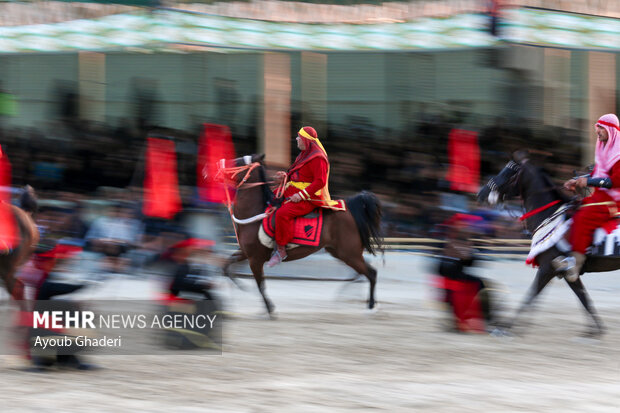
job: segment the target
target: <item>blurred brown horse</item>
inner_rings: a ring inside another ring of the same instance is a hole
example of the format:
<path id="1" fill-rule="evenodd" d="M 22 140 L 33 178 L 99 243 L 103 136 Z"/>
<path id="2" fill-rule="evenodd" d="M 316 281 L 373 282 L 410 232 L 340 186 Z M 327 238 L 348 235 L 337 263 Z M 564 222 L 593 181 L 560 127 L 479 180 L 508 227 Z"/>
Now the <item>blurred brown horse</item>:
<path id="1" fill-rule="evenodd" d="M 264 155 L 251 155 L 223 162 L 219 175 L 230 184 L 238 189 L 231 215 L 235 225 L 240 249 L 231 255 L 224 266 L 224 273 L 230 277 L 229 268 L 232 264 L 247 259 L 268 312 L 271 316 L 274 309 L 272 302 L 266 297 L 264 282 L 263 265 L 270 257 L 272 249 L 264 246 L 258 238 L 259 229 L 266 209 L 273 196 L 266 180 L 263 163 Z M 318 247 L 301 246 L 288 250 L 288 256 L 284 261 L 291 261 L 303 258 L 324 248 L 333 256 L 346 264 L 358 273 L 366 276 L 370 283 L 370 290 L 368 308 L 372 310 L 375 306 L 374 294 L 377 277 L 377 271 L 363 259 L 363 249 L 374 255 L 377 249 L 382 250 L 382 241 L 379 235 L 381 208 L 378 200 L 373 193 L 363 192 L 346 201 L 347 211 L 325 210 L 323 228 Z"/>
<path id="2" fill-rule="evenodd" d="M 19 267 L 28 261 L 32 254 L 39 240 L 39 231 L 31 215 L 36 212 L 37 204 L 36 196 L 32 187 L 27 186 L 22 196 L 21 201 L 22 208 L 12 205 L 8 206 L 12 214 L 15 219 L 16 231 L 19 237 L 18 244 L 13 248 L 7 251 L 0 253 L 0 276 L 8 293 L 16 300 L 24 299 L 23 294 L 23 283 L 15 277 Z"/>

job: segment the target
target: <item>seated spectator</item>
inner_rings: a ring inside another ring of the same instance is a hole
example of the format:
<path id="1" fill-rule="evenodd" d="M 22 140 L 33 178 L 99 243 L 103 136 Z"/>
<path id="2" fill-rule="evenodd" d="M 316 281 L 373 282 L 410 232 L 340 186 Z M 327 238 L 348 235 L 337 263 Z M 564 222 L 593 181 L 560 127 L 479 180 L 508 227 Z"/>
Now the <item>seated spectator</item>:
<path id="1" fill-rule="evenodd" d="M 108 269 L 117 272 L 123 272 L 126 268 L 126 260 L 122 257 L 128 251 L 139 246 L 142 242 L 143 230 L 142 222 L 134 217 L 134 213 L 129 205 L 121 203 L 115 203 L 108 211 L 107 215 L 97 218 L 92 224 L 86 235 L 86 245 L 87 249 L 104 254 L 108 259 Z"/>

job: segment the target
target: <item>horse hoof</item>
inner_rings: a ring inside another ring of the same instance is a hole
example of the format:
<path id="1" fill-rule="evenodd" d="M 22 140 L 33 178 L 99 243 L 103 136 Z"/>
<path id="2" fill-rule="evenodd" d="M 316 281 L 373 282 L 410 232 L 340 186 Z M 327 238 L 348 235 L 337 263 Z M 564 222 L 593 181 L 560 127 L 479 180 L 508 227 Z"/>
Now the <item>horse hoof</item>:
<path id="1" fill-rule="evenodd" d="M 510 338 L 514 337 L 513 333 L 506 329 L 496 327 L 492 329 L 489 333 L 492 337 Z"/>
<path id="2" fill-rule="evenodd" d="M 579 339 L 592 340 L 600 340 L 604 334 L 606 332 L 602 329 L 591 329 L 585 331 L 578 336 Z"/>
<path id="3" fill-rule="evenodd" d="M 374 315 L 378 313 L 380 309 L 380 305 L 378 303 L 374 303 L 376 304 L 371 308 L 368 308 L 364 310 L 364 313 L 368 315 Z"/>
<path id="4" fill-rule="evenodd" d="M 276 311 L 274 306 L 270 306 L 270 307 L 267 313 L 267 316 L 269 320 L 277 320 L 279 316 L 278 312 Z"/>
<path id="5" fill-rule="evenodd" d="M 33 365 L 33 366 L 24 367 L 20 369 L 22 371 L 28 373 L 47 373 L 51 371 L 50 369 L 46 368 L 47 367 Z"/>
<path id="6" fill-rule="evenodd" d="M 573 338 L 571 341 L 578 344 L 585 345 L 597 345 L 601 343 L 601 339 L 600 335 L 596 336 L 586 335 L 588 334 L 583 334 Z"/>

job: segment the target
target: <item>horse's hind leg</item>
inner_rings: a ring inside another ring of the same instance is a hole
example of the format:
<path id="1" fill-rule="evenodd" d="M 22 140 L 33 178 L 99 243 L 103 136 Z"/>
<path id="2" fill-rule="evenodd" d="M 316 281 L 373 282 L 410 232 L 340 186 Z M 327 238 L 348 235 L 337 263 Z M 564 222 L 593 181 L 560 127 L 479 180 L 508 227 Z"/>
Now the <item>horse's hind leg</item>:
<path id="1" fill-rule="evenodd" d="M 268 314 L 272 319 L 273 312 L 275 308 L 273 304 L 266 294 L 265 290 L 264 279 L 263 266 L 265 262 L 264 260 L 251 260 L 250 258 L 249 265 L 254 277 L 258 287 L 260 293 L 264 301 Z"/>
<path id="2" fill-rule="evenodd" d="M 377 277 L 377 270 L 364 260 L 363 255 L 359 255 L 354 258 L 344 258 L 337 254 L 336 251 L 330 248 L 325 248 L 329 253 L 336 258 L 342 261 L 358 273 L 364 275 L 368 278 L 370 285 L 370 290 L 368 304 L 368 309 L 373 309 L 376 303 L 375 298 L 375 289 Z"/>
<path id="3" fill-rule="evenodd" d="M 377 270 L 365 261 L 364 262 L 368 271 L 364 273 L 368 279 L 370 283 L 370 290 L 368 308 L 373 309 L 376 303 L 374 295 L 375 293 L 375 289 L 377 277 Z"/>
<path id="4" fill-rule="evenodd" d="M 2 281 L 4 281 L 4 285 L 7 291 L 11 297 L 16 300 L 25 300 L 24 293 L 24 283 L 19 279 L 15 277 L 16 270 L 11 270 L 2 277 Z"/>
<path id="5" fill-rule="evenodd" d="M 580 278 L 578 278 L 575 282 L 566 282 L 572 290 L 577 296 L 584 307 L 591 317 L 594 323 L 594 329 L 586 334 L 593 336 L 601 336 L 604 332 L 604 327 L 597 313 L 592 304 L 588 294 Z"/>

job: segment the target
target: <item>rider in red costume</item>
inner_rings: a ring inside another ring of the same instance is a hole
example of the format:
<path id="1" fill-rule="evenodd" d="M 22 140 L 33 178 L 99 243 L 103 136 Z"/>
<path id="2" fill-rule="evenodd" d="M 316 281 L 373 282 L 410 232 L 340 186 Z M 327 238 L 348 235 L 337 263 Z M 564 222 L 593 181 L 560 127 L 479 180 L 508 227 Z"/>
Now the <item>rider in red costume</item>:
<path id="1" fill-rule="evenodd" d="M 286 173 L 286 186 L 284 194 L 285 201 L 276 212 L 275 238 L 277 247 L 267 265 L 271 268 L 286 259 L 286 246 L 293 238 L 293 220 L 297 217 L 308 214 L 317 207 L 330 207 L 337 202 L 331 200 L 328 189 L 329 161 L 325 150 L 322 145 L 314 128 L 306 126 L 300 129 L 296 138 L 298 148 L 302 150 Z"/>
<path id="2" fill-rule="evenodd" d="M 563 186 L 572 191 L 589 187 L 595 187 L 594 193 L 583 200 L 580 207 L 573 217 L 573 221 L 570 239 L 572 247 L 571 256 L 565 259 L 555 259 L 554 264 L 557 270 L 566 271 L 566 280 L 571 281 L 577 280 L 586 257 L 586 249 L 592 244 L 594 231 L 619 215 L 618 210 L 620 203 L 620 124 L 617 116 L 613 114 L 606 114 L 599 119 L 595 126 L 595 130 L 598 138 L 596 146 L 595 159 L 595 166 L 590 177 L 581 177 L 567 181 Z"/>

